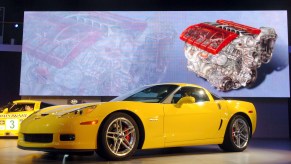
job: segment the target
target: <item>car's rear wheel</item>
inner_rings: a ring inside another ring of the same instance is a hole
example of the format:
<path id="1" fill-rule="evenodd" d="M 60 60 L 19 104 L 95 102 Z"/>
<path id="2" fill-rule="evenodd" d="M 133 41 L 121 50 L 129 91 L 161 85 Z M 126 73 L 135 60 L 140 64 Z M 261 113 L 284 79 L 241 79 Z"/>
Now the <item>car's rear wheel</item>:
<path id="1" fill-rule="evenodd" d="M 139 141 L 139 130 L 137 125 L 134 119 L 129 115 L 125 113 L 117 112 L 118 113 L 114 113 L 107 118 L 101 128 L 99 136 L 97 153 L 101 156 L 109 160 L 122 160 L 130 158 L 135 152 L 137 148 Z"/>
<path id="2" fill-rule="evenodd" d="M 225 151 L 236 152 L 240 152 L 245 150 L 246 149 L 250 139 L 250 126 L 248 122 L 243 116 L 239 115 L 235 115 L 231 120 L 229 124 L 225 133 L 225 135 L 223 143 L 218 146 Z"/>

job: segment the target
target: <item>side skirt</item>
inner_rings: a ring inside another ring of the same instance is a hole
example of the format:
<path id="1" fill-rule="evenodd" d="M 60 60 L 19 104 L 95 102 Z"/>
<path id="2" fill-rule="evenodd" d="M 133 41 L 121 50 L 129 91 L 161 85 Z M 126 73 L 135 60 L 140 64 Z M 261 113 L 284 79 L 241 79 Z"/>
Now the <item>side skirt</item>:
<path id="1" fill-rule="evenodd" d="M 205 139 L 201 140 L 187 141 L 175 142 L 165 143 L 165 147 L 173 147 L 188 146 L 194 146 L 203 145 L 218 144 L 222 144 L 223 142 L 223 138 L 217 138 L 215 139 Z"/>

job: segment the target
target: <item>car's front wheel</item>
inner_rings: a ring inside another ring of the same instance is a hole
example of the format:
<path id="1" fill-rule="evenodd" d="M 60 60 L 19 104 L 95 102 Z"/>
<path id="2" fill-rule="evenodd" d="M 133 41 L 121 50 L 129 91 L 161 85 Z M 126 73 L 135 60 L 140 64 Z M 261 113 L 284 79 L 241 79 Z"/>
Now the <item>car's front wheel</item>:
<path id="1" fill-rule="evenodd" d="M 137 148 L 139 141 L 139 130 L 137 124 L 133 118 L 129 115 L 125 113 L 117 112 L 118 113 L 114 113 L 107 118 L 101 128 L 99 136 L 97 153 L 101 156 L 109 160 L 122 160 L 130 158 L 135 152 Z"/>
<path id="2" fill-rule="evenodd" d="M 238 152 L 240 152 L 246 149 L 250 139 L 250 126 L 248 122 L 243 116 L 239 115 L 235 115 L 231 120 L 227 127 L 225 134 L 223 143 L 218 146 L 225 151 Z"/>

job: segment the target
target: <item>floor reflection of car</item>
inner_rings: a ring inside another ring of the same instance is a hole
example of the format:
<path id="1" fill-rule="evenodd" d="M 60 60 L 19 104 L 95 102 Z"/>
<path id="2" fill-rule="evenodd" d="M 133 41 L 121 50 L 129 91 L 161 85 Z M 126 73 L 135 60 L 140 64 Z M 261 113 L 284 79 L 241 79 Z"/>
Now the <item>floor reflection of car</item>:
<path id="1" fill-rule="evenodd" d="M 20 124 L 23 120 L 36 111 L 40 110 L 39 109 L 51 106 L 53 105 L 39 101 L 31 100 L 17 100 L 12 102 L 11 102 L 4 106 L 0 107 L 0 136 L 18 136 L 18 132 L 19 130 Z"/>
<path id="2" fill-rule="evenodd" d="M 254 105 L 248 102 L 232 100 L 225 100 L 214 95 L 205 89 L 197 85 L 176 83 L 162 84 L 145 86 L 111 100 L 110 102 L 81 104 L 76 105 L 56 106 L 43 109 L 35 113 L 25 120 L 22 123 L 18 139 L 18 147 L 25 150 L 34 150 L 50 152 L 68 153 L 79 151 L 95 151 L 101 156 L 109 160 L 121 160 L 130 158 L 137 149 L 146 149 L 197 145 L 218 144 L 223 150 L 237 152 L 245 150 L 248 144 L 250 139 L 256 128 L 256 111 Z"/>

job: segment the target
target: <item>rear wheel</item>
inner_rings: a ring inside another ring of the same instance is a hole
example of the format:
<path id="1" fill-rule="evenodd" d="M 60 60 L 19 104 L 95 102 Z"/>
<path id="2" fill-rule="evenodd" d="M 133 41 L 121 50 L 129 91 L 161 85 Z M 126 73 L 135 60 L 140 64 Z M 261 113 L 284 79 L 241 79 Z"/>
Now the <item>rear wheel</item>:
<path id="1" fill-rule="evenodd" d="M 218 146 L 225 151 L 236 152 L 240 152 L 245 150 L 246 149 L 249 142 L 250 136 L 250 127 L 247 120 L 242 116 L 241 115 L 237 115 L 233 117 L 228 125 L 227 130 L 226 130 L 223 143 Z"/>
<path id="2" fill-rule="evenodd" d="M 99 136 L 98 146 L 97 153 L 104 158 L 110 160 L 122 160 L 130 158 L 135 152 L 137 148 L 139 140 L 139 130 L 137 125 L 134 119 L 130 116 L 128 114 L 117 112 L 118 113 L 113 113 L 109 118 L 105 120 L 105 122 L 101 128 Z"/>

